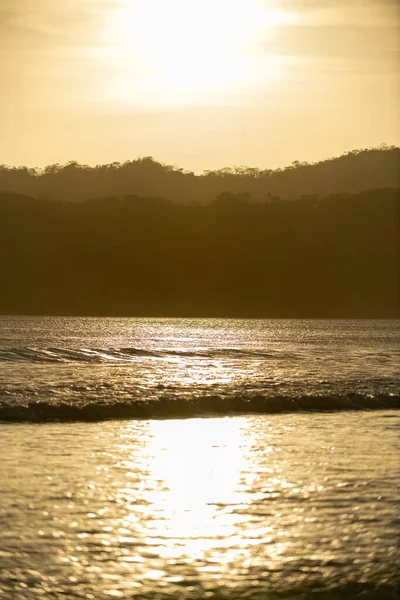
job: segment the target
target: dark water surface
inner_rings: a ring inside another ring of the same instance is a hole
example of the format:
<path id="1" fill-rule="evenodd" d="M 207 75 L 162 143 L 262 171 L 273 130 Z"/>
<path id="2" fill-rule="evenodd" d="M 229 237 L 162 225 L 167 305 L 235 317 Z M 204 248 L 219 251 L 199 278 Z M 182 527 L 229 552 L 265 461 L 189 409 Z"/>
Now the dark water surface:
<path id="1" fill-rule="evenodd" d="M 225 598 L 257 600 L 275 598 L 396 598 L 399 587 L 399 411 L 399 321 L 292 321 L 104 319 L 0 317 L 0 597 L 15 599 L 51 598 L 102 600 L 108 598 L 180 599 Z"/>

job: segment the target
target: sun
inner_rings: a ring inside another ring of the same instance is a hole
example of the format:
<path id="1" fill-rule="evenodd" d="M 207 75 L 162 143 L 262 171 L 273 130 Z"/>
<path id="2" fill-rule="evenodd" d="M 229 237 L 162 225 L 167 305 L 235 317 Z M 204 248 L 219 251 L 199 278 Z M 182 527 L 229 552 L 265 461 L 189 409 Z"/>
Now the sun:
<path id="1" fill-rule="evenodd" d="M 129 64 L 135 83 L 130 89 L 140 95 L 144 90 L 149 94 L 158 94 L 173 101 L 219 93 L 248 80 L 254 76 L 252 58 L 249 48 L 268 19 L 270 27 L 274 25 L 274 12 L 265 13 L 258 0 L 126 0 L 115 13 L 111 26 L 113 43 L 118 45 L 121 51 L 121 60 Z"/>

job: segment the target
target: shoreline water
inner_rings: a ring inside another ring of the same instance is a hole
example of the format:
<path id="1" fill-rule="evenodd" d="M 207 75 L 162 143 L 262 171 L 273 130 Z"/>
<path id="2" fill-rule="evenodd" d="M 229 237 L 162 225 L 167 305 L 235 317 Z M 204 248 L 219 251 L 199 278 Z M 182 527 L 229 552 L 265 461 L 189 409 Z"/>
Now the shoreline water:
<path id="1" fill-rule="evenodd" d="M 204 598 L 246 600 L 360 598 L 394 600 L 400 587 L 398 535 L 399 472 L 395 450 L 398 445 L 399 413 L 391 411 L 353 413 L 305 413 L 175 420 L 133 420 L 84 423 L 1 424 L 0 448 L 2 456 L 0 522 L 3 535 L 0 557 L 0 591 L 11 600 L 32 600 L 40 595 L 57 600 L 61 597 L 102 600 L 109 598 L 199 600 Z"/>

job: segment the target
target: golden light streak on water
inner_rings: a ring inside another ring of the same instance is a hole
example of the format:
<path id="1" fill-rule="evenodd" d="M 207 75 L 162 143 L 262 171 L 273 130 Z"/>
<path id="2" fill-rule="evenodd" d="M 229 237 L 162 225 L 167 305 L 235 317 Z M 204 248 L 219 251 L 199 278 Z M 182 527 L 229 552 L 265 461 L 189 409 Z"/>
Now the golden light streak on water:
<path id="1" fill-rule="evenodd" d="M 249 598 L 263 600 L 271 594 L 319 588 L 336 597 L 354 597 L 354 584 L 366 590 L 385 585 L 390 591 L 396 581 L 397 487 L 394 480 L 398 462 L 393 452 L 398 417 L 389 413 L 371 414 L 306 414 L 153 421 L 135 420 L 120 422 L 3 426 L 2 449 L 2 509 L 0 521 L 7 525 L 0 554 L 0 592 L 11 598 L 14 588 L 26 599 L 60 590 L 68 597 L 107 598 L 178 598 L 199 600 L 220 593 L 220 598 Z"/>
<path id="2" fill-rule="evenodd" d="M 194 564 L 199 563 L 198 571 L 205 574 L 217 570 L 220 575 L 229 570 L 247 562 L 250 556 L 249 548 L 264 543 L 269 544 L 269 561 L 277 561 L 288 545 L 280 534 L 279 527 L 273 518 L 268 524 L 264 520 L 261 526 L 245 513 L 252 503 L 262 500 L 263 492 L 254 493 L 253 485 L 259 476 L 254 459 L 253 445 L 258 443 L 252 435 L 250 421 L 245 418 L 226 418 L 192 419 L 188 421 L 172 420 L 150 422 L 141 457 L 143 462 L 140 468 L 143 478 L 143 490 L 139 501 L 145 505 L 140 515 L 147 528 L 143 532 L 145 544 L 151 547 L 156 546 L 158 555 L 166 562 L 182 559 Z M 274 489 L 294 487 L 280 474 L 274 458 L 269 466 L 264 464 L 264 471 L 276 474 L 272 480 Z M 121 530 L 128 532 L 137 518 L 137 507 L 135 503 L 132 519 L 128 516 L 121 525 Z M 129 437 L 138 435 L 135 426 L 130 434 L 129 425 L 124 435 L 127 441 L 125 449 L 129 449 Z M 148 577 L 161 577 L 162 573 L 155 570 L 147 573 Z M 264 457 L 273 451 L 267 444 L 264 449 Z"/>

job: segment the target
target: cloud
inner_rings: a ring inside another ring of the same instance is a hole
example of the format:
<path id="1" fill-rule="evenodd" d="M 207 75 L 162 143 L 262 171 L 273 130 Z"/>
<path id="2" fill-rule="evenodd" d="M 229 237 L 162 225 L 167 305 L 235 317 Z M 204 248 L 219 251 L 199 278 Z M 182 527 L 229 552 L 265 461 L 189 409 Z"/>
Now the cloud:
<path id="1" fill-rule="evenodd" d="M 398 0 L 329 0 L 329 2 L 321 2 L 321 0 L 275 0 L 280 9 L 295 11 L 302 15 L 302 21 L 308 24 L 338 26 L 352 26 L 361 27 L 365 26 L 400 27 L 400 5 Z"/>
<path id="2" fill-rule="evenodd" d="M 355 73 L 375 73 L 378 77 L 385 73 L 396 74 L 400 56 L 400 4 L 395 0 L 331 0 L 327 3 L 314 0 L 275 0 L 275 6 L 280 10 L 287 10 L 299 16 L 294 22 L 280 27 L 276 35 L 269 37 L 267 31 L 264 38 L 253 43 L 251 52 L 260 55 L 271 53 L 299 58 L 309 64 L 311 69 L 316 68 L 320 71 L 338 72 L 342 70 Z"/>
<path id="3" fill-rule="evenodd" d="M 109 3 L 98 0 L 94 2 L 89 0 L 71 0 L 67 3 L 50 0 L 21 0 L 17 3 L 8 0 L 4 0 L 0 12 L 0 27 L 2 34 L 0 45 L 0 49 L 20 51 L 26 49 L 35 49 L 56 48 L 60 46 L 90 45 L 98 42 L 97 35 L 104 11 Z"/>
<path id="4" fill-rule="evenodd" d="M 302 57 L 330 58 L 340 60 L 356 60 L 364 63 L 374 61 L 394 66 L 398 62 L 400 46 L 398 31 L 394 28 L 384 28 L 375 25 L 366 27 L 348 26 L 339 27 L 330 25 L 321 26 L 285 27 L 274 40 L 263 44 L 263 51 L 273 51 L 280 54 Z"/>

